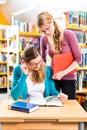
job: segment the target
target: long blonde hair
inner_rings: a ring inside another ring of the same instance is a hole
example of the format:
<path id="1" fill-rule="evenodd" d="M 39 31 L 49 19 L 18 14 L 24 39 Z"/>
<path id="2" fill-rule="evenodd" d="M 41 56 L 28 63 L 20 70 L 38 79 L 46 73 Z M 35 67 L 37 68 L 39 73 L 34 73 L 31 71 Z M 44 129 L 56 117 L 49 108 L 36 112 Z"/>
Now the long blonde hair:
<path id="1" fill-rule="evenodd" d="M 50 13 L 46 12 L 43 12 L 39 14 L 38 17 L 38 25 L 40 29 L 43 25 L 44 25 L 52 23 L 54 23 L 54 31 L 53 40 L 52 47 L 53 45 L 52 49 L 53 47 L 53 52 L 61 53 L 62 51 L 61 45 L 63 40 L 63 32 L 55 21 L 53 17 Z"/>
<path id="2" fill-rule="evenodd" d="M 41 63 L 40 68 L 39 70 L 30 70 L 28 71 L 32 71 L 32 81 L 35 83 L 43 83 L 45 79 L 45 71 L 43 63 L 42 65 Z"/>
<path id="3" fill-rule="evenodd" d="M 45 69 L 44 62 L 42 62 L 40 66 L 40 69 L 38 70 L 34 70 L 29 68 L 29 72 L 32 72 L 32 75 L 31 80 L 35 83 L 42 83 L 44 81 L 45 77 Z M 36 58 L 40 55 L 38 49 L 37 51 L 36 47 L 32 46 L 28 47 L 24 50 L 24 56 L 25 62 L 30 62 L 31 60 Z"/>

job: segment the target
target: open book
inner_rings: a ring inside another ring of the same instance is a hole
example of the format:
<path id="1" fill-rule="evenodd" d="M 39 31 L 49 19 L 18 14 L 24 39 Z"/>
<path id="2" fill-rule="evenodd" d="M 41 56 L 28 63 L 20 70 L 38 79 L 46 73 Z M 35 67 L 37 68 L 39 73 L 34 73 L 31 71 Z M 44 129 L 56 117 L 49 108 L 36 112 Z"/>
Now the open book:
<path id="1" fill-rule="evenodd" d="M 63 104 L 60 100 L 58 96 L 49 96 L 41 100 L 41 98 L 37 99 L 38 98 L 31 100 L 30 99 L 30 103 L 34 103 L 42 106 L 58 106 L 62 107 L 63 105 Z"/>

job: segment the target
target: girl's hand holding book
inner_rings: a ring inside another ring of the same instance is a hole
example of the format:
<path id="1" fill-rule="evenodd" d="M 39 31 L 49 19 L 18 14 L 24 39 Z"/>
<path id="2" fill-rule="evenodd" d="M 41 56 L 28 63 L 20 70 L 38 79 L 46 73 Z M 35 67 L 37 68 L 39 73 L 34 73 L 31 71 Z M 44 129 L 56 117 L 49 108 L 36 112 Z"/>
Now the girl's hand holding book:
<path id="1" fill-rule="evenodd" d="M 65 102 L 68 98 L 68 95 L 64 94 L 65 93 L 60 93 L 58 96 L 61 101 L 61 102 Z"/>

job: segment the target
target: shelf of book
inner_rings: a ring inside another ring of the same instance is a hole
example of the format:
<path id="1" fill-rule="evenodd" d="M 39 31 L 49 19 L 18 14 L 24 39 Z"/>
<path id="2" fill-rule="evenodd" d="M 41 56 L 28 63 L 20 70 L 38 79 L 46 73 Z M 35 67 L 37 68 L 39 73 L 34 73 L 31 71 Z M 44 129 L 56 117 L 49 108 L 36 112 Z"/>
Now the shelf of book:
<path id="1" fill-rule="evenodd" d="M 87 43 L 79 43 L 80 48 L 87 48 Z"/>
<path id="2" fill-rule="evenodd" d="M 82 90 L 76 90 L 76 97 L 81 106 L 87 111 L 87 88 L 83 88 Z"/>
<path id="3" fill-rule="evenodd" d="M 7 41 L 7 39 L 5 38 L 0 38 L 0 41 Z"/>
<path id="4" fill-rule="evenodd" d="M 66 24 L 66 28 L 68 29 L 81 31 L 87 31 L 87 26 L 80 26 L 73 24 Z"/>
<path id="5" fill-rule="evenodd" d="M 87 66 L 83 66 L 85 67 L 78 67 L 77 70 L 77 89 L 76 93 L 83 93 L 87 92 L 87 82 L 86 75 L 87 77 L 86 72 L 87 70 Z"/>
<path id="6" fill-rule="evenodd" d="M 7 61 L 0 61 L 0 64 L 7 64 Z"/>
<path id="7" fill-rule="evenodd" d="M 37 49 L 40 49 L 40 37 L 42 36 L 41 33 L 37 32 L 19 32 L 19 63 L 20 61 L 20 57 L 23 52 L 24 49 L 29 46 L 32 45 L 36 46 Z"/>
<path id="8" fill-rule="evenodd" d="M 6 88 L 7 86 L 7 84 L 0 84 L 1 89 L 2 88 Z"/>
<path id="9" fill-rule="evenodd" d="M 80 27 L 76 25 L 71 24 L 67 24 L 66 27 L 67 29 L 71 30 L 76 34 L 79 44 L 80 48 L 87 48 L 87 26 L 84 26 Z"/>
<path id="10" fill-rule="evenodd" d="M 77 67 L 77 71 L 79 72 L 80 71 L 87 71 L 87 64 L 86 66 L 80 67 L 81 66 Z"/>
<path id="11" fill-rule="evenodd" d="M 79 93 L 83 94 L 86 93 L 87 95 L 87 88 L 83 88 L 82 90 L 76 90 L 76 94 L 81 94 Z"/>
<path id="12" fill-rule="evenodd" d="M 83 79 L 86 79 L 87 77 L 87 21 L 86 23 L 87 19 L 87 12 L 85 11 L 67 11 L 69 12 L 64 12 L 64 13 L 66 17 L 66 28 L 73 31 L 76 35 L 78 40 L 79 45 L 81 50 L 82 56 L 82 64 L 81 62 L 80 67 L 77 68 L 77 88 L 80 92 L 83 91 Z"/>
<path id="13" fill-rule="evenodd" d="M 0 72 L 0 75 L 7 75 L 7 72 Z"/>
<path id="14" fill-rule="evenodd" d="M 39 49 L 40 49 L 40 43 L 39 45 L 40 41 L 40 38 L 42 35 L 39 31 L 38 27 L 36 23 L 37 22 L 32 22 L 32 23 L 28 21 L 24 22 L 19 19 L 13 19 L 15 18 L 11 19 L 14 21 L 12 21 L 13 25 L 17 25 L 18 26 L 19 36 L 19 57 L 20 55 L 23 51 L 24 49 L 30 45 L 34 45 L 35 46 Z M 19 60 L 20 62 L 20 59 Z"/>
<path id="15" fill-rule="evenodd" d="M 19 36 L 22 37 L 40 37 L 42 35 L 40 33 L 30 32 L 19 32 Z"/>
<path id="16" fill-rule="evenodd" d="M 76 97 L 81 106 L 87 111 L 87 26 L 82 26 L 78 27 L 80 26 L 73 24 L 68 24 L 67 23 L 66 28 L 74 31 L 78 39 L 79 44 L 82 54 L 82 62 L 80 66 L 80 67 L 77 68 L 77 84 Z M 83 80 L 84 81 L 85 79 L 85 86 L 84 84 Z"/>
<path id="17" fill-rule="evenodd" d="M 12 78 L 10 78 L 12 74 L 12 69 L 14 66 L 14 64 L 17 63 L 18 58 L 15 56 L 17 56 L 17 51 L 18 53 L 17 47 L 18 49 L 17 45 L 18 47 L 18 28 L 15 24 L 15 26 L 12 26 L 0 25 L 0 89 L 3 88 L 7 88 L 7 94 L 9 91 L 10 86 L 11 88 L 11 84 L 12 80 L 9 80 Z M 16 61 L 15 59 L 16 58 Z M 14 62 L 15 60 L 15 63 Z M 13 67 L 12 66 L 13 64 Z"/>
<path id="18" fill-rule="evenodd" d="M 0 35 L 1 33 L 0 38 L 0 88 L 6 88 L 7 86 L 7 76 L 8 78 L 7 73 L 7 64 L 8 66 L 7 61 L 6 55 L 7 57 L 7 47 L 6 49 L 7 45 L 7 39 L 5 37 L 5 31 L 3 27 L 2 28 L 1 30 L 0 28 Z"/>

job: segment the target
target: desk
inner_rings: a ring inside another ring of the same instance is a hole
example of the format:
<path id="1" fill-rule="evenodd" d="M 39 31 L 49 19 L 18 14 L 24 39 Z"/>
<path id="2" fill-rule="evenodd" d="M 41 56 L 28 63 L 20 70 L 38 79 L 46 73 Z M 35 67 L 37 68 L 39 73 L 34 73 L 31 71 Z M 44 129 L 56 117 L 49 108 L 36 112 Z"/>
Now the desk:
<path id="1" fill-rule="evenodd" d="M 87 114 L 85 110 L 81 107 L 77 100 L 68 100 L 65 102 L 63 107 L 41 107 L 37 110 L 31 113 L 17 112 L 19 111 L 8 110 L 7 106 L 8 106 L 9 103 L 12 103 L 12 100 L 3 100 L 0 105 L 0 120 L 2 129 L 0 129 L 1 130 L 55 130 L 79 130 L 79 126 L 80 126 L 80 130 L 84 130 L 84 122 L 87 122 Z"/>

